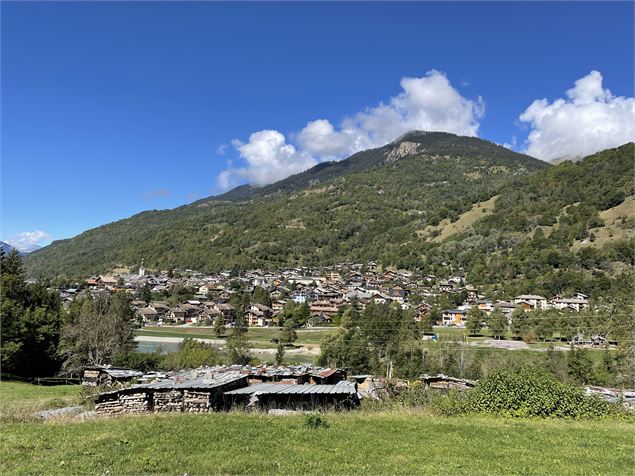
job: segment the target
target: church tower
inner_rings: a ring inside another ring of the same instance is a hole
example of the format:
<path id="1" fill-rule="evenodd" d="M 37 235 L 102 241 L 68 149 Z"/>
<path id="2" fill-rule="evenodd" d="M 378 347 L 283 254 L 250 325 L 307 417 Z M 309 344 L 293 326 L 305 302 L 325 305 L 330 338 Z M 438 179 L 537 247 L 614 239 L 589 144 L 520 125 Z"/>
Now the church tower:
<path id="1" fill-rule="evenodd" d="M 144 259 L 142 258 L 141 264 L 138 272 L 138 276 L 141 277 L 145 276 L 146 271 L 144 265 Z"/>

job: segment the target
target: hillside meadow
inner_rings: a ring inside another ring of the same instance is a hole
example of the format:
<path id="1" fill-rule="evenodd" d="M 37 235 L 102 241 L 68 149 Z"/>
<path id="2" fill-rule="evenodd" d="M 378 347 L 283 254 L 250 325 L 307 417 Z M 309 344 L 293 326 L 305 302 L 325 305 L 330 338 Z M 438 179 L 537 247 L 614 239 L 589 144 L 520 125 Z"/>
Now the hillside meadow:
<path id="1" fill-rule="evenodd" d="M 231 473 L 266 474 L 611 474 L 633 474 L 633 421 L 615 420 L 572 421 L 546 419 L 516 419 L 481 416 L 439 417 L 420 411 L 397 410 L 380 412 L 361 411 L 325 414 L 328 427 L 310 428 L 304 415 L 280 416 L 241 413 L 145 415 L 79 421 L 68 417 L 41 422 L 36 421 L 4 423 L 0 435 L 0 474 L 208 474 Z M 2 382 L 0 394 L 7 405 L 26 399 L 39 402 L 54 395 L 73 398 L 72 387 L 58 388 L 51 394 L 50 388 Z"/>

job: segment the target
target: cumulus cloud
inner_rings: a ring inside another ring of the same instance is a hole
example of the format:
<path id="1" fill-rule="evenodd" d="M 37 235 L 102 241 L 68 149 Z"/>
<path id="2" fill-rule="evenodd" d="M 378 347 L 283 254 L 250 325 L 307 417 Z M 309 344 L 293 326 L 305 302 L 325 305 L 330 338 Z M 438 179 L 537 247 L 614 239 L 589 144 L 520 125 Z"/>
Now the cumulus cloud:
<path id="1" fill-rule="evenodd" d="M 51 235 L 41 230 L 36 230 L 34 231 L 28 231 L 20 233 L 6 240 L 7 243 L 20 251 L 30 251 L 38 247 L 41 242 L 51 240 Z"/>
<path id="2" fill-rule="evenodd" d="M 613 96 L 609 90 L 603 88 L 603 77 L 599 71 L 591 71 L 588 75 L 576 81 L 574 87 L 566 92 L 567 99 L 560 98 L 551 103 L 546 99 L 535 100 L 519 117 L 520 121 L 528 123 L 531 127 L 526 146 L 526 153 L 544 160 L 551 160 L 567 157 L 579 157 L 588 155 L 606 148 L 615 147 L 635 139 L 635 98 Z"/>
<path id="3" fill-rule="evenodd" d="M 235 168 L 231 166 L 220 174 L 219 183 L 222 188 L 229 188 L 238 179 L 245 179 L 250 183 L 260 186 L 272 183 L 293 174 L 307 169 L 318 163 L 309 154 L 297 150 L 292 144 L 288 144 L 284 135 L 276 130 L 264 130 L 250 134 L 247 144 L 236 140 L 232 142 L 242 159 L 246 162 L 246 166 Z"/>
<path id="4" fill-rule="evenodd" d="M 247 166 L 236 168 L 230 166 L 218 176 L 219 185 L 226 189 L 242 179 L 257 185 L 268 184 L 292 174 L 297 173 L 325 160 L 339 160 L 361 150 L 384 145 L 411 130 L 442 131 L 471 136 L 477 136 L 480 118 L 484 115 L 484 101 L 479 97 L 475 100 L 465 98 L 452 86 L 444 73 L 432 70 L 422 77 L 402 78 L 400 84 L 402 91 L 384 103 L 363 110 L 343 119 L 338 128 L 326 119 L 319 119 L 308 122 L 304 128 L 290 136 L 297 147 L 287 142 L 283 134 L 274 130 L 266 130 L 252 134 L 247 145 L 237 140 L 232 143 Z"/>

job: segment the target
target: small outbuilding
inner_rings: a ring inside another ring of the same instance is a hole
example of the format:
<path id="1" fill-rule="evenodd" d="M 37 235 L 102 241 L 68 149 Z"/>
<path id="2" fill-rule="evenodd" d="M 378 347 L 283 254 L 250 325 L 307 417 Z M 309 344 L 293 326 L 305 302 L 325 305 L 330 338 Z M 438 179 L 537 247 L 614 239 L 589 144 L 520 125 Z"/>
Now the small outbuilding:
<path id="1" fill-rule="evenodd" d="M 116 386 L 117 384 L 122 385 L 130 382 L 134 379 L 142 377 L 143 373 L 139 371 L 124 368 L 120 368 L 108 366 L 91 366 L 85 368 L 83 373 L 82 384 L 84 386 Z"/>
<path id="2" fill-rule="evenodd" d="M 360 397 L 357 391 L 357 384 L 343 381 L 334 385 L 308 384 L 303 385 L 289 384 L 263 383 L 225 392 L 225 396 L 231 399 L 231 404 L 235 406 L 243 406 L 264 409 L 277 409 L 312 410 L 322 408 L 351 409 L 360 405 Z"/>

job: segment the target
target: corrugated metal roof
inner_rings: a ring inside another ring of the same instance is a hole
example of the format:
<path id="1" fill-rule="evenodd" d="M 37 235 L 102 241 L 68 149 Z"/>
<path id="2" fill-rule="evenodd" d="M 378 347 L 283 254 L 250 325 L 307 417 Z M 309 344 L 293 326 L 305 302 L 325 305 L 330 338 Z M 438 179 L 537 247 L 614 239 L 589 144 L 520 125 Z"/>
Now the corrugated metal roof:
<path id="1" fill-rule="evenodd" d="M 133 392 L 136 390 L 151 390 L 178 389 L 182 390 L 187 389 L 210 389 L 234 382 L 243 379 L 246 381 L 246 376 L 234 375 L 224 375 L 217 378 L 202 377 L 200 378 L 185 380 L 182 382 L 178 382 L 174 379 L 167 379 L 145 384 L 139 384 L 110 391 L 99 394 L 104 395 L 113 394 L 121 392 Z"/>
<path id="2" fill-rule="evenodd" d="M 355 385 L 351 384 L 345 385 L 329 385 L 309 384 L 305 385 L 291 384 L 287 384 L 263 383 L 225 392 L 226 395 L 243 395 L 256 393 L 260 394 L 356 394 Z"/>

